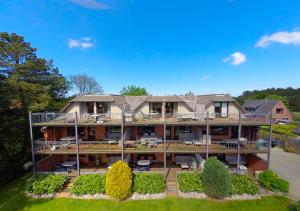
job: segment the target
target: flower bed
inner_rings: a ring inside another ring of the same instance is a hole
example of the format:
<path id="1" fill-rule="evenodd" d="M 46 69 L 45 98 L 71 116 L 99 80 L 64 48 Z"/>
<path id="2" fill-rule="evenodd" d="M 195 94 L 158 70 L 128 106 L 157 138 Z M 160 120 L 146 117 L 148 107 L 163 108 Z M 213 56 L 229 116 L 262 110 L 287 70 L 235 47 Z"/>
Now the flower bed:
<path id="1" fill-rule="evenodd" d="M 37 176 L 30 182 L 28 190 L 31 194 L 36 195 L 41 195 L 45 196 L 49 195 L 54 194 L 59 191 L 63 188 L 63 186 L 67 180 L 67 176 L 63 175 L 40 175 L 42 176 Z"/>
<path id="2" fill-rule="evenodd" d="M 158 173 L 149 173 L 143 172 L 145 173 L 137 173 L 133 175 L 133 192 L 135 192 L 141 194 L 156 194 L 164 192 L 166 187 L 164 179 L 162 175 Z"/>
<path id="3" fill-rule="evenodd" d="M 259 181 L 261 185 L 267 189 L 272 191 L 287 192 L 289 191 L 289 182 L 281 178 L 275 173 L 270 170 L 269 170 L 259 174 Z"/>
<path id="4" fill-rule="evenodd" d="M 82 175 L 76 178 L 72 187 L 71 192 L 76 195 L 92 195 L 101 193 L 105 193 L 105 183 L 106 175 L 104 174 L 96 175 L 98 174 L 92 174 L 88 175 Z"/>
<path id="5" fill-rule="evenodd" d="M 181 173 L 177 175 L 178 185 L 180 187 L 178 187 L 180 191 L 185 193 L 188 192 L 194 192 L 201 193 L 203 192 L 202 179 L 201 173 L 195 172 L 191 173 Z"/>
<path id="6" fill-rule="evenodd" d="M 247 194 L 252 195 L 256 195 L 258 192 L 258 188 L 254 182 L 254 181 L 249 178 L 248 176 L 239 175 L 233 174 L 235 175 L 231 175 L 231 179 L 232 187 L 230 193 L 232 195 L 239 194 L 237 195 Z"/>

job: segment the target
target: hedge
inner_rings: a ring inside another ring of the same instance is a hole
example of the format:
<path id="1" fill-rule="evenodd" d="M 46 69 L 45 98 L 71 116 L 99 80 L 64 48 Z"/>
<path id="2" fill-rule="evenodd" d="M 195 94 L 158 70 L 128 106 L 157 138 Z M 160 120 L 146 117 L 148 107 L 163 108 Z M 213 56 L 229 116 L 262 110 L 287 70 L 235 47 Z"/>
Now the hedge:
<path id="1" fill-rule="evenodd" d="M 240 175 L 233 174 L 232 176 L 231 174 L 231 184 L 232 182 L 231 194 L 238 194 L 240 195 L 245 194 L 249 194 L 253 195 L 257 194 L 259 190 L 254 181 L 249 178 L 248 176 Z"/>
<path id="2" fill-rule="evenodd" d="M 279 177 L 277 174 L 270 170 L 268 170 L 259 174 L 259 181 L 261 185 L 269 190 L 274 191 L 288 192 L 289 190 L 289 182 Z"/>
<path id="3" fill-rule="evenodd" d="M 204 169 L 202 175 L 202 181 L 204 189 L 205 194 L 212 197 L 217 198 L 223 198 L 230 195 L 231 187 L 231 179 L 228 170 L 224 165 L 223 163 L 219 161 L 216 157 L 211 157 L 205 162 L 204 167 Z"/>
<path id="4" fill-rule="evenodd" d="M 300 211 L 300 202 L 299 200 L 296 204 L 296 210 L 299 211 Z"/>
<path id="5" fill-rule="evenodd" d="M 142 173 L 137 173 L 133 175 L 133 192 L 135 192 L 143 194 L 152 194 L 164 192 L 165 190 L 166 185 L 165 184 L 164 178 L 161 174 L 157 173 L 148 173 L 144 172 Z"/>
<path id="6" fill-rule="evenodd" d="M 60 191 L 63 187 L 64 184 L 67 180 L 67 176 L 63 175 L 42 175 L 40 176 L 36 176 L 33 180 L 29 186 L 29 192 L 30 192 L 37 195 L 40 194 L 51 194 Z"/>
<path id="7" fill-rule="evenodd" d="M 108 171 L 107 175 L 106 176 L 106 193 L 110 196 L 115 199 L 122 200 L 126 199 L 131 194 L 132 184 L 132 175 L 131 170 L 127 163 L 120 161 L 116 161 L 111 167 Z"/>
<path id="8" fill-rule="evenodd" d="M 99 193 L 105 193 L 105 183 L 106 175 L 104 174 L 99 174 L 101 175 L 95 174 L 91 174 L 89 175 L 81 175 L 74 180 L 73 186 L 71 190 L 72 193 L 78 195 L 88 194 L 91 195 Z"/>
<path id="9" fill-rule="evenodd" d="M 179 187 L 179 190 L 182 192 L 203 192 L 202 177 L 201 173 L 195 172 L 191 172 L 193 173 L 182 173 L 178 174 L 177 178 Z"/>
<path id="10" fill-rule="evenodd" d="M 294 131 L 297 127 L 297 125 L 283 125 L 275 124 L 277 125 L 273 125 L 272 128 L 273 133 L 278 134 L 285 135 L 289 137 L 297 137 L 297 135 Z M 261 129 L 264 131 L 268 132 L 269 130 L 269 126 L 261 126 Z"/>

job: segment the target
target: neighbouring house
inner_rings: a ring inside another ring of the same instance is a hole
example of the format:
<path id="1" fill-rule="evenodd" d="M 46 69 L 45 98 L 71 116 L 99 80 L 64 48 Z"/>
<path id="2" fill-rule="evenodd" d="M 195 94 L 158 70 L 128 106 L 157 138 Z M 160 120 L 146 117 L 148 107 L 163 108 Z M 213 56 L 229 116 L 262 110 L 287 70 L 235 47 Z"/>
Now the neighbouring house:
<path id="1" fill-rule="evenodd" d="M 267 119 L 250 116 L 229 94 L 195 95 L 191 93 L 185 95 L 163 96 L 131 96 L 109 95 L 82 95 L 75 98 L 68 103 L 61 112 L 31 113 L 33 132 L 33 148 L 37 171 L 55 171 L 62 170 L 61 166 L 73 166 L 79 157 L 80 172 L 93 172 L 97 170 L 106 171 L 111 164 L 123 156 L 124 161 L 128 162 L 134 170 L 149 170 L 159 171 L 189 169 L 197 169 L 201 167 L 206 156 L 216 156 L 230 167 L 236 167 L 239 159 L 240 164 L 250 172 L 267 169 L 266 162 L 257 157 L 257 153 L 267 153 L 267 144 L 260 138 L 260 125 L 268 125 Z M 240 156 L 238 160 L 238 151 Z"/>
<path id="2" fill-rule="evenodd" d="M 272 117 L 275 123 L 283 122 L 284 123 L 292 121 L 292 114 L 284 104 L 281 100 L 262 99 L 264 100 L 247 100 L 243 105 L 243 109 L 244 107 L 245 111 L 254 115 L 265 115 L 269 116 L 269 115 L 272 111 Z"/>

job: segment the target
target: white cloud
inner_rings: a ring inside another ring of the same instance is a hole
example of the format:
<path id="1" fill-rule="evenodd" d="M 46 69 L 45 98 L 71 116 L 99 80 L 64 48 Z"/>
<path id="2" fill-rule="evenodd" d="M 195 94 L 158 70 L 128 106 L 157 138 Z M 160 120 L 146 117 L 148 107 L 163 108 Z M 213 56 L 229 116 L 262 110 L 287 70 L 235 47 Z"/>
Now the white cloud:
<path id="1" fill-rule="evenodd" d="M 234 52 L 234 53 L 230 55 L 230 56 L 223 59 L 222 62 L 230 62 L 231 65 L 239 65 L 247 61 L 246 55 L 240 52 Z"/>
<path id="2" fill-rule="evenodd" d="M 83 37 L 85 38 L 77 39 L 69 39 L 69 40 L 68 44 L 69 48 L 84 48 L 82 49 L 90 48 L 94 46 L 94 42 L 91 38 L 87 37 Z"/>
<path id="3" fill-rule="evenodd" d="M 295 45 L 300 44 L 300 32 L 298 28 L 298 31 L 294 31 L 290 32 L 284 31 L 274 33 L 270 35 L 265 35 L 260 38 L 255 45 L 255 47 L 265 48 L 270 46 L 272 43 L 289 44 Z"/>
<path id="4" fill-rule="evenodd" d="M 72 2 L 86 8 L 93 9 L 103 10 L 104 9 L 109 9 L 109 6 L 106 4 L 99 2 L 95 0 L 69 0 Z"/>

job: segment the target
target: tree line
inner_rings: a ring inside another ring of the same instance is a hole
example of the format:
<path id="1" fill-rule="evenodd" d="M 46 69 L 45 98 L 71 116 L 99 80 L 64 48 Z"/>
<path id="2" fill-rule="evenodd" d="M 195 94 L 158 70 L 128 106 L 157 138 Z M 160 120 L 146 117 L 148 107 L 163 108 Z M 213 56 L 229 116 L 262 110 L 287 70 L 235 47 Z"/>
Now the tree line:
<path id="1" fill-rule="evenodd" d="M 290 87 L 286 88 L 270 88 L 263 90 L 244 91 L 241 95 L 236 98 L 237 101 L 241 104 L 242 104 L 248 99 L 271 99 L 282 100 L 283 102 L 290 110 L 295 111 L 300 111 L 300 88 L 295 88 Z"/>
<path id="2" fill-rule="evenodd" d="M 22 172 L 23 164 L 31 160 L 31 154 L 28 118 L 28 112 L 54 111 L 58 111 L 66 104 L 69 99 L 67 93 L 72 90 L 74 95 L 82 94 L 104 93 L 102 87 L 94 78 L 84 74 L 73 75 L 67 78 L 61 74 L 59 70 L 54 64 L 52 60 L 47 60 L 37 56 L 37 49 L 32 47 L 30 43 L 25 41 L 24 37 L 20 36 L 15 33 L 6 33 L 0 33 L 0 186 L 11 180 Z M 148 95 L 147 89 L 134 86 L 129 86 L 124 88 L 119 92 L 124 95 Z"/>

